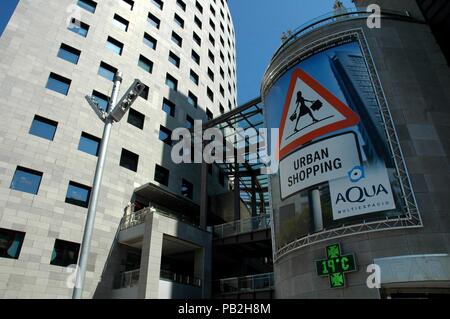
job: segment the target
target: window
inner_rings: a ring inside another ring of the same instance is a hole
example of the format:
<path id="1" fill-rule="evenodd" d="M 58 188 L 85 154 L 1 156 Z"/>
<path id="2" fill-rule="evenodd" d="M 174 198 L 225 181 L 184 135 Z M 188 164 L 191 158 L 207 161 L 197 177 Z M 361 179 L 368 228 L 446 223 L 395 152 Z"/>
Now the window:
<path id="1" fill-rule="evenodd" d="M 210 25 L 213 30 L 215 31 L 216 26 L 212 20 L 211 18 L 209 21 L 209 23 Z"/>
<path id="2" fill-rule="evenodd" d="M 199 54 L 197 54 L 193 49 L 191 55 L 193 61 L 197 63 L 199 66 L 200 64 L 200 58 Z"/>
<path id="3" fill-rule="evenodd" d="M 201 39 L 194 31 L 193 33 L 193 38 L 194 42 L 196 42 L 200 47 L 201 45 Z"/>
<path id="4" fill-rule="evenodd" d="M 89 204 L 89 203 L 91 188 L 87 186 L 74 182 L 70 181 L 69 184 L 67 191 L 65 202 L 69 204 L 87 208 Z"/>
<path id="5" fill-rule="evenodd" d="M 181 192 L 182 196 L 187 197 L 185 198 L 193 199 L 193 184 L 189 182 L 184 179 L 182 179 Z"/>
<path id="6" fill-rule="evenodd" d="M 203 13 L 203 7 L 197 0 L 196 3 L 196 8 L 200 11 L 198 12 Z"/>
<path id="7" fill-rule="evenodd" d="M 161 166 L 157 165 L 155 167 L 155 173 L 154 180 L 159 183 L 163 185 L 168 186 L 169 184 L 169 177 L 170 171 L 165 168 Z"/>
<path id="8" fill-rule="evenodd" d="M 221 96 L 224 97 L 225 91 L 224 93 L 224 89 L 222 85 L 220 85 L 220 88 L 219 88 Z"/>
<path id="9" fill-rule="evenodd" d="M 215 41 L 214 37 L 210 34 L 209 35 L 209 40 L 212 45 L 215 46 Z"/>
<path id="10" fill-rule="evenodd" d="M 66 241 L 62 240 L 56 239 L 51 257 L 50 264 L 52 265 L 64 267 L 71 265 L 77 264 L 80 247 L 80 244 Z"/>
<path id="11" fill-rule="evenodd" d="M 225 112 L 225 110 L 222 104 L 219 105 L 219 110 L 221 114 L 224 114 Z"/>
<path id="12" fill-rule="evenodd" d="M 212 90 L 208 87 L 207 88 L 207 95 L 209 99 L 213 102 L 214 102 L 214 94 Z"/>
<path id="13" fill-rule="evenodd" d="M 174 77 L 169 74 L 166 74 L 166 80 L 165 82 L 168 87 L 175 91 L 177 91 L 178 82 Z"/>
<path id="14" fill-rule="evenodd" d="M 157 40 L 153 37 L 146 33 L 144 33 L 144 36 L 143 41 L 146 45 L 152 49 L 156 50 L 157 42 Z"/>
<path id="15" fill-rule="evenodd" d="M 201 29 L 202 29 L 202 23 L 200 19 L 196 16 L 195 15 L 194 21 L 197 26 Z"/>
<path id="16" fill-rule="evenodd" d="M 162 109 L 165 113 L 173 117 L 175 116 L 175 109 L 176 107 L 174 103 L 164 98 L 163 102 Z"/>
<path id="17" fill-rule="evenodd" d="M 87 37 L 89 29 L 89 25 L 78 20 L 74 18 L 72 18 L 70 23 L 67 29 L 81 36 L 86 37 Z"/>
<path id="18" fill-rule="evenodd" d="M 128 116 L 127 122 L 132 125 L 142 130 L 144 128 L 145 116 L 145 115 L 131 108 L 129 111 Z"/>
<path id="19" fill-rule="evenodd" d="M 190 72 L 190 77 L 191 81 L 197 85 L 199 85 L 199 77 L 192 69 Z"/>
<path id="20" fill-rule="evenodd" d="M 116 74 L 118 70 L 114 67 L 113 67 L 102 61 L 100 64 L 98 72 L 98 76 L 99 75 L 107 79 L 107 80 L 114 81 L 115 74 Z"/>
<path id="21" fill-rule="evenodd" d="M 177 0 L 177 2 L 176 2 L 178 6 L 179 7 L 184 11 L 186 11 L 186 3 L 181 0 Z"/>
<path id="22" fill-rule="evenodd" d="M 215 57 L 213 53 L 211 52 L 213 51 L 208 50 L 208 56 L 212 63 L 216 62 L 215 61 Z"/>
<path id="23" fill-rule="evenodd" d="M 170 146 L 172 145 L 172 141 L 171 138 L 172 132 L 168 129 L 163 126 L 160 126 L 160 128 L 159 139 L 165 143 L 166 144 Z"/>
<path id="24" fill-rule="evenodd" d="M 153 66 L 153 62 L 148 59 L 142 55 L 140 55 L 138 62 L 138 66 L 148 73 L 152 73 Z"/>
<path id="25" fill-rule="evenodd" d="M 62 43 L 58 52 L 57 56 L 62 59 L 74 64 L 78 64 L 79 59 L 81 54 L 81 51 L 72 47 Z"/>
<path id="26" fill-rule="evenodd" d="M 107 40 L 106 47 L 113 52 L 119 55 L 121 55 L 123 50 L 123 44 L 120 42 L 111 37 L 108 37 Z"/>
<path id="27" fill-rule="evenodd" d="M 179 35 L 174 32 L 172 32 L 171 40 L 177 45 L 181 47 L 182 47 L 182 39 Z"/>
<path id="28" fill-rule="evenodd" d="M 25 235 L 26 233 L 7 229 L 0 228 L 0 258 L 18 259 L 20 254 Z"/>
<path id="29" fill-rule="evenodd" d="M 221 66 L 220 68 L 220 74 L 222 78 L 223 80 L 225 75 L 225 74 Z"/>
<path id="30" fill-rule="evenodd" d="M 24 167 L 18 166 L 13 177 L 10 187 L 11 189 L 27 193 L 33 194 L 37 194 L 39 189 L 43 174 L 42 172 L 37 171 L 29 169 Z"/>
<path id="31" fill-rule="evenodd" d="M 172 52 L 170 50 L 169 55 L 169 62 L 178 68 L 180 67 L 180 58 Z"/>
<path id="32" fill-rule="evenodd" d="M 113 24 L 120 29 L 126 32 L 127 32 L 129 25 L 129 21 L 128 21 L 122 17 L 116 14 L 115 14 L 113 18 Z"/>
<path id="33" fill-rule="evenodd" d="M 188 129 L 192 129 L 194 126 L 194 120 L 191 116 L 187 115 L 186 116 L 186 128 Z"/>
<path id="34" fill-rule="evenodd" d="M 122 0 L 121 3 L 125 6 L 131 11 L 133 10 L 134 6 L 134 1 L 132 0 Z"/>
<path id="35" fill-rule="evenodd" d="M 88 12 L 95 13 L 96 8 L 97 4 L 95 1 L 89 0 L 78 0 L 77 5 L 82 8 L 88 11 Z"/>
<path id="36" fill-rule="evenodd" d="M 101 141 L 101 139 L 99 138 L 84 132 L 82 132 L 79 143 L 78 150 L 94 156 L 98 156 L 99 149 Z"/>
<path id="37" fill-rule="evenodd" d="M 163 5 L 164 5 L 163 1 L 159 0 L 151 0 L 154 5 L 155 3 L 155 7 L 156 6 L 161 10 L 163 10 Z"/>
<path id="38" fill-rule="evenodd" d="M 179 15 L 175 13 L 174 17 L 174 21 L 182 28 L 184 28 L 184 21 Z"/>
<path id="39" fill-rule="evenodd" d="M 155 16 L 153 14 L 149 13 L 148 16 L 148 20 L 149 24 L 157 29 L 161 28 L 160 27 L 160 23 L 161 23 L 160 19 L 159 19 Z"/>
<path id="40" fill-rule="evenodd" d="M 122 149 L 122 151 L 120 161 L 120 166 L 121 166 L 135 172 L 137 172 L 139 159 L 139 155 L 125 149 Z"/>
<path id="41" fill-rule="evenodd" d="M 149 93 L 149 87 L 144 84 L 144 86 L 145 86 L 140 95 L 140 97 L 146 100 L 148 99 Z"/>
<path id="42" fill-rule="evenodd" d="M 92 96 L 98 105 L 101 110 L 106 111 L 108 107 L 109 101 L 109 97 L 99 92 L 94 90 L 92 94 Z"/>
<path id="43" fill-rule="evenodd" d="M 209 67 L 207 73 L 209 78 L 214 82 L 214 74 L 213 72 Z"/>
<path id="44" fill-rule="evenodd" d="M 189 90 L 188 95 L 188 103 L 192 105 L 193 107 L 197 108 L 198 106 L 198 100 L 197 96 L 196 96 L 191 92 Z"/>
<path id="45" fill-rule="evenodd" d="M 206 111 L 206 115 L 208 120 L 212 120 L 214 117 L 212 112 L 207 108 Z"/>
<path id="46" fill-rule="evenodd" d="M 216 12 L 212 5 L 210 5 L 210 10 L 214 17 L 216 14 Z"/>
<path id="47" fill-rule="evenodd" d="M 54 121 L 48 119 L 37 115 L 35 115 L 30 129 L 29 132 L 31 134 L 48 140 L 53 141 L 56 131 L 58 123 Z"/>
<path id="48" fill-rule="evenodd" d="M 48 81 L 46 87 L 48 89 L 64 95 L 68 95 L 71 83 L 71 80 L 69 79 L 54 73 L 50 73 Z"/>

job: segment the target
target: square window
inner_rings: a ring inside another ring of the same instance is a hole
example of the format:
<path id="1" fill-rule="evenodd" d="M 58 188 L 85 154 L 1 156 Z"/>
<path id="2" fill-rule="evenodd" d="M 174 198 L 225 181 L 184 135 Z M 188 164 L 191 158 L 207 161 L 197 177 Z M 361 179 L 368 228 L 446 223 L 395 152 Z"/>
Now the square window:
<path id="1" fill-rule="evenodd" d="M 54 73 L 50 73 L 48 81 L 46 87 L 48 89 L 64 95 L 68 95 L 71 83 L 71 80 L 69 79 Z"/>
<path id="2" fill-rule="evenodd" d="M 160 27 L 161 22 L 160 19 L 159 19 L 155 16 L 153 14 L 149 13 L 148 16 L 148 20 L 149 24 L 157 29 L 161 28 Z"/>
<path id="3" fill-rule="evenodd" d="M 186 127 L 187 129 L 191 129 L 194 128 L 194 123 L 195 123 L 193 118 L 191 116 L 187 115 L 186 116 Z"/>
<path id="4" fill-rule="evenodd" d="M 155 167 L 155 171 L 154 180 L 159 183 L 163 185 L 168 186 L 169 184 L 169 174 L 170 174 L 169 170 L 161 166 L 157 165 Z"/>
<path id="5" fill-rule="evenodd" d="M 172 34 L 171 38 L 172 42 L 173 42 L 180 47 L 182 47 L 182 39 L 179 35 L 174 32 L 172 32 Z"/>
<path id="6" fill-rule="evenodd" d="M 121 3 L 122 4 L 127 7 L 130 11 L 132 11 L 134 7 L 134 1 L 132 0 L 122 0 Z"/>
<path id="7" fill-rule="evenodd" d="M 146 45 L 152 49 L 156 50 L 157 42 L 157 40 L 153 37 L 146 33 L 144 33 L 144 36 L 143 41 Z"/>
<path id="8" fill-rule="evenodd" d="M 86 186 L 75 182 L 70 181 L 68 187 L 65 201 L 66 203 L 78 206 L 87 208 L 89 204 L 90 195 L 91 191 L 91 187 Z"/>
<path id="9" fill-rule="evenodd" d="M 198 100 L 197 96 L 196 96 L 191 92 L 189 90 L 188 97 L 188 103 L 192 105 L 193 107 L 197 108 L 198 106 Z"/>
<path id="10" fill-rule="evenodd" d="M 83 37 L 87 37 L 90 26 L 74 18 L 72 18 L 70 23 L 67 29 Z"/>
<path id="11" fill-rule="evenodd" d="M 163 5 L 164 5 L 163 1 L 159 0 L 151 0 L 153 4 L 154 4 L 161 10 L 163 10 Z"/>
<path id="12" fill-rule="evenodd" d="M 198 12 L 203 13 L 203 7 L 197 0 L 196 3 L 196 8 L 200 11 Z"/>
<path id="13" fill-rule="evenodd" d="M 106 111 L 108 108 L 109 101 L 109 97 L 99 92 L 94 90 L 92 94 L 92 96 L 95 101 L 98 105 L 101 110 Z"/>
<path id="14" fill-rule="evenodd" d="M 140 95 L 140 97 L 146 100 L 148 99 L 149 95 L 149 87 L 144 84 L 144 86 L 145 86 Z"/>
<path id="15" fill-rule="evenodd" d="M 174 103 L 164 98 L 163 102 L 162 109 L 165 113 L 173 117 L 175 116 L 175 109 L 176 107 Z"/>
<path id="16" fill-rule="evenodd" d="M 50 264 L 52 265 L 64 267 L 77 264 L 80 247 L 80 244 L 66 241 L 62 240 L 56 239 L 51 257 Z"/>
<path id="17" fill-rule="evenodd" d="M 89 0 L 78 0 L 77 3 L 78 6 L 84 9 L 89 12 L 94 13 L 95 13 L 96 8 L 97 4 L 95 1 Z"/>
<path id="18" fill-rule="evenodd" d="M 165 82 L 168 87 L 175 91 L 177 91 L 178 82 L 174 77 L 169 74 L 166 74 L 166 80 Z"/>
<path id="19" fill-rule="evenodd" d="M 108 37 L 107 40 L 106 47 L 111 51 L 119 55 L 121 55 L 122 54 L 124 45 L 120 42 L 111 37 Z"/>
<path id="20" fill-rule="evenodd" d="M 128 30 L 129 25 L 129 21 L 120 16 L 116 14 L 115 14 L 113 18 L 113 24 L 117 27 L 123 31 L 127 32 Z"/>
<path id="21" fill-rule="evenodd" d="M 160 126 L 160 128 L 159 139 L 165 143 L 166 144 L 170 146 L 172 146 L 172 142 L 171 138 L 172 132 L 168 129 L 163 126 Z"/>
<path id="22" fill-rule="evenodd" d="M 79 143 L 78 150 L 94 156 L 98 156 L 99 149 L 101 141 L 101 139 L 99 138 L 84 132 L 82 132 Z"/>
<path id="23" fill-rule="evenodd" d="M 122 151 L 120 161 L 120 166 L 121 166 L 135 172 L 137 172 L 139 159 L 139 155 L 125 149 L 122 149 Z"/>
<path id="24" fill-rule="evenodd" d="M 144 70 L 149 73 L 152 73 L 153 67 L 153 62 L 148 59 L 142 55 L 140 55 L 138 63 L 138 66 Z"/>
<path id="25" fill-rule="evenodd" d="M 208 72 L 208 76 L 214 83 L 214 75 L 213 71 L 209 68 L 208 67 L 208 71 L 207 74 Z"/>
<path id="26" fill-rule="evenodd" d="M 74 64 L 78 64 L 79 59 L 81 54 L 81 51 L 72 47 L 62 43 L 58 52 L 57 56 L 62 59 Z"/>
<path id="27" fill-rule="evenodd" d="M 209 40 L 213 47 L 214 45 L 215 47 L 215 41 L 214 37 L 210 34 L 209 35 Z"/>
<path id="28" fill-rule="evenodd" d="M 224 91 L 224 87 L 223 89 L 222 85 L 220 85 L 220 88 L 219 88 L 221 96 L 224 97 L 224 93 L 225 95 Z"/>
<path id="29" fill-rule="evenodd" d="M 220 104 L 219 107 L 220 113 L 223 114 L 225 113 L 225 110 L 222 104 Z"/>
<path id="30" fill-rule="evenodd" d="M 212 101 L 210 102 L 214 102 L 214 94 L 212 90 L 208 87 L 207 90 L 207 94 L 208 98 Z"/>
<path id="31" fill-rule="evenodd" d="M 128 116 L 127 122 L 132 125 L 142 130 L 144 128 L 145 116 L 145 115 L 131 108 L 129 111 Z"/>
<path id="32" fill-rule="evenodd" d="M 215 57 L 213 53 L 211 52 L 213 51 L 208 50 L 208 56 L 212 63 L 216 62 L 215 61 Z"/>
<path id="33" fill-rule="evenodd" d="M 180 67 L 180 58 L 173 53 L 174 52 L 169 52 L 169 62 L 178 68 Z"/>
<path id="34" fill-rule="evenodd" d="M 208 120 L 212 120 L 214 117 L 212 112 L 207 108 L 206 111 L 206 115 Z"/>
<path id="35" fill-rule="evenodd" d="M 58 123 L 49 119 L 36 115 L 35 114 L 31 127 L 28 133 L 48 140 L 53 141 L 56 131 Z"/>
<path id="36" fill-rule="evenodd" d="M 98 76 L 99 75 L 105 78 L 110 81 L 114 81 L 114 78 L 118 70 L 114 67 L 102 61 L 100 64 L 98 72 Z"/>
<path id="37" fill-rule="evenodd" d="M 184 11 L 186 11 L 186 4 L 185 2 L 181 0 L 177 0 L 177 2 L 176 2 L 178 6 L 179 7 Z"/>
<path id="38" fill-rule="evenodd" d="M 199 54 L 197 54 L 193 49 L 191 55 L 193 61 L 197 63 L 199 66 L 200 64 L 200 58 Z"/>
<path id="39" fill-rule="evenodd" d="M 36 195 L 38 193 L 43 174 L 42 172 L 41 172 L 18 166 L 13 177 L 10 187 L 12 189 L 19 191 Z"/>
<path id="40" fill-rule="evenodd" d="M 193 199 L 193 184 L 189 182 L 184 179 L 182 179 L 181 192 L 182 196 L 187 197 L 185 198 Z"/>
<path id="41" fill-rule="evenodd" d="M 197 26 L 201 29 L 202 29 L 202 23 L 200 19 L 196 16 L 195 15 L 194 21 Z"/>
<path id="42" fill-rule="evenodd" d="M 18 259 L 20 254 L 25 235 L 25 233 L 18 231 L 0 228 L 0 258 Z"/>
<path id="43" fill-rule="evenodd" d="M 184 28 L 184 21 L 179 15 L 175 13 L 174 18 L 174 22 L 175 20 L 176 24 L 182 28 Z"/>
<path id="44" fill-rule="evenodd" d="M 214 22 L 210 19 L 209 22 L 210 25 L 213 30 L 215 31 L 216 26 L 215 26 Z"/>
<path id="45" fill-rule="evenodd" d="M 201 46 L 201 40 L 200 36 L 198 36 L 194 31 L 193 34 L 193 39 L 195 43 L 196 41 L 197 45 Z"/>
<path id="46" fill-rule="evenodd" d="M 190 72 L 190 77 L 191 81 L 197 85 L 199 85 L 199 77 L 192 69 Z"/>

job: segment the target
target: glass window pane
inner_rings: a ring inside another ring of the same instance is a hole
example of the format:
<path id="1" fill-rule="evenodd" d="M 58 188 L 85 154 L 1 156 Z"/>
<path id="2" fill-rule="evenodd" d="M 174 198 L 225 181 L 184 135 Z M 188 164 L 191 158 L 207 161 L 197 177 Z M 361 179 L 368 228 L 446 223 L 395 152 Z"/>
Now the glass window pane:
<path id="1" fill-rule="evenodd" d="M 136 154 L 125 149 L 122 149 L 122 152 L 120 162 L 120 166 L 121 166 L 135 172 L 137 172 L 139 159 L 139 155 Z"/>
<path id="2" fill-rule="evenodd" d="M 58 52 L 58 57 L 74 64 L 77 64 L 81 53 L 82 52 L 74 48 L 64 44 L 61 44 L 61 46 Z"/>
<path id="3" fill-rule="evenodd" d="M 69 30 L 80 35 L 84 37 L 87 37 L 89 26 L 86 24 L 76 19 L 72 18 L 70 23 L 68 27 Z"/>
<path id="4" fill-rule="evenodd" d="M 77 5 L 82 8 L 88 11 L 88 12 L 95 13 L 96 8 L 97 4 L 97 3 L 91 0 L 78 0 Z"/>
<path id="5" fill-rule="evenodd" d="M 146 33 L 144 33 L 144 40 L 143 38 L 144 44 L 145 44 L 149 47 L 156 50 L 157 40 L 148 34 Z"/>
<path id="6" fill-rule="evenodd" d="M 116 40 L 110 37 L 108 37 L 106 45 L 107 48 L 113 52 L 121 56 L 123 48 L 123 44 Z"/>
<path id="7" fill-rule="evenodd" d="M 125 19 L 116 14 L 115 13 L 113 20 L 113 24 L 121 30 L 126 32 L 128 29 L 129 22 Z"/>
<path id="8" fill-rule="evenodd" d="M 99 106 L 101 110 L 106 111 L 108 107 L 109 102 L 109 98 L 105 95 L 94 90 L 92 96 Z"/>
<path id="9" fill-rule="evenodd" d="M 52 121 L 42 117 L 36 115 L 33 120 L 29 133 L 33 135 L 41 137 L 49 140 L 53 140 L 56 132 L 57 126 L 57 122 Z"/>
<path id="10" fill-rule="evenodd" d="M 70 86 L 71 80 L 68 79 L 53 73 L 51 73 L 48 80 L 46 87 L 46 88 L 61 94 L 66 95 L 68 94 Z"/>
<path id="11" fill-rule="evenodd" d="M 153 65 L 153 63 L 148 59 L 141 55 L 138 62 L 138 66 L 142 68 L 144 70 L 149 73 L 152 73 Z"/>
<path id="12" fill-rule="evenodd" d="M 56 239 L 50 262 L 51 265 L 66 267 L 70 265 L 74 265 L 77 264 L 80 246 L 80 244 Z"/>
<path id="13" fill-rule="evenodd" d="M 98 72 L 99 75 L 111 81 L 113 81 L 116 73 L 117 73 L 117 69 L 103 62 L 101 62 Z"/>
<path id="14" fill-rule="evenodd" d="M 133 109 L 130 109 L 129 111 L 128 118 L 127 122 L 132 125 L 140 129 L 142 129 L 144 128 L 145 116 L 141 113 Z"/>
<path id="15" fill-rule="evenodd" d="M 32 194 L 37 194 L 38 192 L 41 181 L 43 174 L 40 172 L 25 168 L 21 167 L 17 167 L 14 175 L 11 184 L 10 188 L 15 190 L 24 192 Z"/>
<path id="16" fill-rule="evenodd" d="M 20 254 L 25 235 L 25 233 L 23 232 L 0 228 L 0 257 L 3 258 L 18 259 Z"/>
<path id="17" fill-rule="evenodd" d="M 74 182 L 70 182 L 68 188 L 65 201 L 67 203 L 83 207 L 88 207 L 90 195 L 91 188 Z"/>
<path id="18" fill-rule="evenodd" d="M 159 183 L 163 185 L 168 186 L 169 182 L 169 170 L 168 170 L 165 168 L 158 165 L 156 165 L 155 169 L 155 173 L 154 180 Z"/>
<path id="19" fill-rule="evenodd" d="M 98 153 L 100 145 L 101 139 L 83 132 L 80 139 L 78 150 L 90 154 L 94 156 L 98 156 Z"/>

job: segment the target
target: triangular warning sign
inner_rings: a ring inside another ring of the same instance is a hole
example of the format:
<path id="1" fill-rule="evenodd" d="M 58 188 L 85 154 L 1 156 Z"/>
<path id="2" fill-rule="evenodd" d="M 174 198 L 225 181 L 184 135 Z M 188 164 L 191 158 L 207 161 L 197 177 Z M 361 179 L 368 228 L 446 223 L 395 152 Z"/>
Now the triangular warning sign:
<path id="1" fill-rule="evenodd" d="M 345 104 L 313 78 L 301 69 L 296 69 L 292 76 L 286 100 L 283 108 L 283 112 L 280 127 L 280 137 L 279 141 L 280 155 L 281 159 L 300 146 L 314 139 L 341 129 L 357 125 L 360 120 L 357 114 L 352 111 L 350 107 Z"/>

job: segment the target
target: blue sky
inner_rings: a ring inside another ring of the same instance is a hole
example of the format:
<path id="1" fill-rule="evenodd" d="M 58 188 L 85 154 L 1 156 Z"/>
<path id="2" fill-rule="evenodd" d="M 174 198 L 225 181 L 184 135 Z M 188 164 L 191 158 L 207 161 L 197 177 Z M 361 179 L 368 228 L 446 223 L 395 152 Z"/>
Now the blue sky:
<path id="1" fill-rule="evenodd" d="M 331 11 L 335 0 L 228 0 L 231 11 L 236 32 L 237 44 L 238 104 L 240 105 L 260 95 L 260 84 L 264 73 L 269 63 L 272 56 L 281 44 L 281 34 L 289 29 L 293 29 L 310 20 Z M 341 0 L 346 7 L 352 7 L 351 0 Z"/>
<path id="2" fill-rule="evenodd" d="M 281 44 L 280 35 L 289 29 L 294 29 L 309 20 L 326 13 L 332 11 L 334 0 L 228 0 L 232 14 L 236 32 L 237 44 L 238 104 L 240 105 L 260 95 L 259 89 L 263 74 L 273 54 Z M 11 14 L 19 0 L 0 0 L 0 36 Z M 342 0 L 347 7 L 352 5 L 350 0 Z"/>

